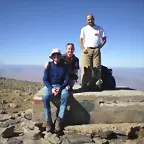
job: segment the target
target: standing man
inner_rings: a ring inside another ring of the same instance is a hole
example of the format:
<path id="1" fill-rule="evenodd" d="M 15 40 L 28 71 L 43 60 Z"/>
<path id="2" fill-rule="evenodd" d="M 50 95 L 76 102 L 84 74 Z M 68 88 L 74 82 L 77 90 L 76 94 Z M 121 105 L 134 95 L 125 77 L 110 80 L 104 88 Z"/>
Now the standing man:
<path id="1" fill-rule="evenodd" d="M 82 68 L 83 73 L 82 80 L 82 87 L 87 88 L 90 90 L 95 84 L 100 91 L 102 82 L 101 75 L 101 54 L 100 49 L 105 45 L 106 41 L 106 35 L 103 29 L 99 26 L 94 23 L 94 16 L 90 14 L 86 16 L 87 25 L 85 26 L 81 29 L 80 38 L 80 46 L 82 50 L 82 62 L 83 70 Z"/>
<path id="2" fill-rule="evenodd" d="M 55 126 L 55 132 L 57 132 L 61 131 L 62 127 L 62 121 L 63 121 L 66 108 L 68 98 L 69 94 L 67 89 L 65 88 L 69 85 L 69 81 L 70 81 L 68 72 L 67 67 L 65 64 L 60 62 L 61 55 L 60 50 L 56 49 L 53 49 L 51 53 L 50 57 L 53 61 L 49 63 L 49 67 L 45 69 L 43 78 L 43 82 L 45 86 L 45 89 L 43 97 L 44 110 L 45 114 L 45 119 L 47 123 L 46 131 L 49 132 L 51 132 L 53 123 L 52 122 L 51 111 L 50 102 L 56 97 L 60 96 L 60 101 L 61 101 L 60 105 L 60 109 L 58 114 L 58 118 L 56 119 Z"/>

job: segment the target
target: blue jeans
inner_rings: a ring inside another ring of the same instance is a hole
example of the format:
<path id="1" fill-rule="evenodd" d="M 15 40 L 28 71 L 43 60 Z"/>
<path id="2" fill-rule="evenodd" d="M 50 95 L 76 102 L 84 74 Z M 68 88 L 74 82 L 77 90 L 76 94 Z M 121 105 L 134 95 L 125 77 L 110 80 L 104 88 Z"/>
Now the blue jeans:
<path id="1" fill-rule="evenodd" d="M 51 90 L 46 87 L 45 88 L 45 89 L 43 97 L 44 108 L 45 118 L 46 121 L 50 121 L 52 120 L 51 115 L 51 108 L 50 103 L 53 99 L 54 100 L 55 97 L 59 97 L 58 96 L 54 96 L 51 91 Z M 67 89 L 63 89 L 60 94 L 60 98 L 61 102 L 60 105 L 60 109 L 58 115 L 59 118 L 63 119 L 65 112 L 67 101 L 69 94 Z M 53 85 L 53 87 L 57 87 L 57 88 L 61 86 L 59 85 Z"/>

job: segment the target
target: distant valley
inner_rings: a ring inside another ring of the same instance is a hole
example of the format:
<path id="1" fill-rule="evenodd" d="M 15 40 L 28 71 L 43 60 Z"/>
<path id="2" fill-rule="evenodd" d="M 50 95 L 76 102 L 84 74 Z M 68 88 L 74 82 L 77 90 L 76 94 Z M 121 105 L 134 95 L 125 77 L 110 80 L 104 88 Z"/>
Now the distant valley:
<path id="1" fill-rule="evenodd" d="M 43 75 L 44 67 L 40 65 L 0 65 L 0 77 L 5 77 L 20 80 L 36 82 L 41 82 L 42 80 Z M 118 86 L 127 86 L 131 88 L 134 88 L 140 90 L 144 90 L 144 68 L 112 68 L 114 77 L 115 77 L 116 81 Z M 79 70 L 79 82 L 80 80 L 80 74 L 81 72 Z"/>

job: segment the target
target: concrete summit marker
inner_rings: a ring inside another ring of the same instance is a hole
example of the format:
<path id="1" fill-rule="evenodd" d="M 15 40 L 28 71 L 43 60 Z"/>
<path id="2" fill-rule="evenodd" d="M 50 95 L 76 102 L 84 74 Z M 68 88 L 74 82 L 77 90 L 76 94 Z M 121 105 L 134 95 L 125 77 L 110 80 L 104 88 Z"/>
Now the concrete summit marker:
<path id="1" fill-rule="evenodd" d="M 144 92 L 142 91 L 133 90 L 126 87 L 117 87 L 116 90 L 109 91 L 95 92 L 80 92 L 79 89 L 80 87 L 77 83 L 75 86 L 75 92 L 74 94 L 70 96 L 65 117 L 65 124 L 68 125 L 90 124 L 95 124 L 102 123 L 106 124 L 121 123 L 143 123 L 144 121 Z M 36 122 L 44 122 L 44 117 L 43 106 L 42 97 L 44 89 L 43 87 L 33 98 L 33 121 Z M 51 105 L 52 111 L 52 117 L 55 118 L 57 112 L 57 108 L 59 107 L 58 97 Z"/>

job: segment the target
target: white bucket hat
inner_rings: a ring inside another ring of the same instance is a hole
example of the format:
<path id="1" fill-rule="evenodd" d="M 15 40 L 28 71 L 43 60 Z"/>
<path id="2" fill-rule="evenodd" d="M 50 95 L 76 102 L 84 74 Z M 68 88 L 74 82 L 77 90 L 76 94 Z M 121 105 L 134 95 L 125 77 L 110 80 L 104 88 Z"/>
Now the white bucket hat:
<path id="1" fill-rule="evenodd" d="M 61 53 L 59 49 L 55 48 L 55 50 L 54 48 L 49 56 L 49 58 L 53 59 L 52 58 L 52 55 L 55 53 L 59 53 L 61 56 Z"/>

